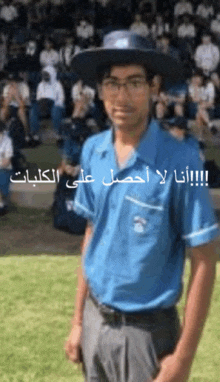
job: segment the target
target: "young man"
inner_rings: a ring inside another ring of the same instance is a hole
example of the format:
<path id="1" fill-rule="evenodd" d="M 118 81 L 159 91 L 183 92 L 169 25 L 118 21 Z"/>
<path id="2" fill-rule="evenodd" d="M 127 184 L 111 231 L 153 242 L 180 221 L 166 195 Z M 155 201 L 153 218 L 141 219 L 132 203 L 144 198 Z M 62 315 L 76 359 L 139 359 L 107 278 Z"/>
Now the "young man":
<path id="1" fill-rule="evenodd" d="M 207 186 L 192 187 L 187 180 L 183 184 L 181 171 L 190 170 L 194 172 L 203 170 L 197 149 L 175 139 L 160 127 L 156 121 L 150 121 L 150 72 L 168 76 L 171 72 L 177 79 L 181 69 L 178 63 L 172 58 L 154 50 L 144 38 L 127 31 L 117 31 L 105 36 L 103 48 L 85 51 L 75 56 L 73 65 L 86 82 L 98 76 L 98 90 L 113 128 L 86 140 L 82 154 L 83 179 L 78 188 L 75 200 L 75 211 L 88 220 L 83 249 L 83 265 L 79 272 L 78 287 L 72 328 L 66 344 L 66 354 L 71 361 L 80 363 L 80 350 L 82 346 L 86 382 L 186 382 L 207 314 L 214 282 L 216 257 L 212 245 L 208 243 L 218 235 L 218 228 L 210 204 Z M 192 247 L 191 256 L 191 274 L 183 324 L 180 326 L 175 304 L 180 299 L 186 246 Z"/>

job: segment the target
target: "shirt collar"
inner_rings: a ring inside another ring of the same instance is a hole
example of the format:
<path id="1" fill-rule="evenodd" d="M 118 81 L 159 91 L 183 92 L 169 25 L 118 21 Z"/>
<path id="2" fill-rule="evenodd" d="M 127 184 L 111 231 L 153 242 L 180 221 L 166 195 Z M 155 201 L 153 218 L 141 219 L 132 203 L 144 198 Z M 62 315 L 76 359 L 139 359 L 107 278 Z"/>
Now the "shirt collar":
<path id="1" fill-rule="evenodd" d="M 158 142 L 160 130 L 158 123 L 154 120 L 151 120 L 151 121 L 146 131 L 143 135 L 140 141 L 138 146 L 135 151 L 135 155 L 147 163 L 154 164 L 155 164 L 157 152 Z M 103 141 L 102 142 L 97 148 L 96 151 L 100 154 L 102 155 L 112 150 L 113 142 L 113 128 L 112 128 L 107 131 Z"/>

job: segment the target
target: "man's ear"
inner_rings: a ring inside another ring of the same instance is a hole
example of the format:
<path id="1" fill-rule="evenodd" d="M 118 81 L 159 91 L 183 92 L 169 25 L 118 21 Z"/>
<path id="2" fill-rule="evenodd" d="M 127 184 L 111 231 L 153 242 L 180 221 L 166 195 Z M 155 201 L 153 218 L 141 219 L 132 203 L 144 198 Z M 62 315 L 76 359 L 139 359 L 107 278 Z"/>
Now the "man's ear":
<path id="1" fill-rule="evenodd" d="M 98 96 L 100 100 L 103 100 L 102 88 L 100 84 L 98 84 L 97 87 Z"/>

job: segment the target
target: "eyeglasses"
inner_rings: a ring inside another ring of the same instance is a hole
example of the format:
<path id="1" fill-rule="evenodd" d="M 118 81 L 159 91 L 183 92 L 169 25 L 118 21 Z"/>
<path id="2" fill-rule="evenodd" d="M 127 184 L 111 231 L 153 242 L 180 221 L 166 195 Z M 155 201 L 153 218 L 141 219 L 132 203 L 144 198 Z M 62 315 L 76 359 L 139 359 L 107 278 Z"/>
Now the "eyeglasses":
<path id="1" fill-rule="evenodd" d="M 122 83 L 112 79 L 104 79 L 102 85 L 103 87 L 106 92 L 109 96 L 113 96 L 117 95 L 121 87 L 124 86 L 128 93 L 132 96 L 136 96 L 142 93 L 147 83 L 146 80 L 142 79 L 129 79 Z"/>

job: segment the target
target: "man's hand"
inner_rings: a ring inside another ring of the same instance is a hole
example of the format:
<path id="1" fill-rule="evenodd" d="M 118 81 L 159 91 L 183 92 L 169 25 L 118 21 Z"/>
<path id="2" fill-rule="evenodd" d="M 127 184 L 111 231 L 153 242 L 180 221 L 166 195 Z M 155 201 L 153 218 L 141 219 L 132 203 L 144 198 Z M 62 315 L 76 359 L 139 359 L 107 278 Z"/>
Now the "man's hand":
<path id="1" fill-rule="evenodd" d="M 154 382 L 187 382 L 189 375 L 192 362 L 192 361 L 187 360 L 183 360 L 177 357 L 174 352 L 174 354 L 168 356 L 163 359 L 160 364 L 160 370 L 157 376 L 153 381 Z"/>
<path id="2" fill-rule="evenodd" d="M 65 350 L 67 358 L 71 361 L 75 363 L 79 363 L 82 362 L 81 355 L 81 342 L 82 326 L 80 325 L 74 325 L 71 331 L 68 339 L 65 345 Z"/>

